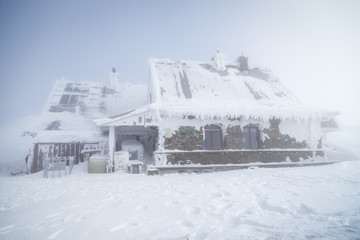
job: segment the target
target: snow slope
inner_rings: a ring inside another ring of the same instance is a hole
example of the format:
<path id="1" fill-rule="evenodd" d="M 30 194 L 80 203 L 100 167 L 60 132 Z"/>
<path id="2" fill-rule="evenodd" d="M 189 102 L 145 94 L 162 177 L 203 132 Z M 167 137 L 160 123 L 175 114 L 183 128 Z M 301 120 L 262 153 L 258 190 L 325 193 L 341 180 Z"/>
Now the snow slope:
<path id="1" fill-rule="evenodd" d="M 130 175 L 118 173 L 109 175 L 89 175 L 82 169 L 83 165 L 71 176 L 52 179 L 43 179 L 40 174 L 18 177 L 2 177 L 0 185 L 0 239 L 7 239 L 357 239 L 360 235 L 360 162 L 345 162 L 321 167 L 265 169 L 256 169 L 206 174 L 172 175 L 149 177 L 142 175 Z"/>
<path id="2" fill-rule="evenodd" d="M 355 158 L 360 159 L 360 143 L 358 140 L 358 136 L 360 136 L 360 127 L 352 126 L 348 126 L 344 127 L 341 127 L 338 131 L 327 133 L 327 137 L 329 145 L 332 149 L 332 151 L 328 151 L 329 153 L 337 156 L 343 158 Z"/>
<path id="3" fill-rule="evenodd" d="M 67 177 L 43 179 L 41 173 L 13 177 L 0 175 L 0 239 L 223 239 L 359 239 L 360 233 L 360 161 L 346 161 L 326 166 L 295 168 L 277 168 L 271 169 L 257 168 L 225 172 L 201 174 L 173 174 L 157 176 L 131 175 L 119 172 L 112 174 L 95 174 L 91 175 L 86 172 L 86 164 L 75 166 L 73 174 Z M 355 142 L 355 135 L 343 133 L 338 137 L 349 142 Z M 337 154 L 345 158 L 337 160 L 347 160 L 346 155 Z"/>

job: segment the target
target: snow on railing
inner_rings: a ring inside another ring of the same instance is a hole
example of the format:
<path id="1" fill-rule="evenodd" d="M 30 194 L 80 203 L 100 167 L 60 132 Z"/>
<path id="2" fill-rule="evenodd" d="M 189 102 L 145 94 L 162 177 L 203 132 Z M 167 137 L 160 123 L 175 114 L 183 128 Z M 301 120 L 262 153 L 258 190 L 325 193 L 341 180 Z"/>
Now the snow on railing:
<path id="1" fill-rule="evenodd" d="M 79 109 L 80 113 L 86 112 L 87 111 L 87 107 L 84 105 L 51 105 L 49 109 L 50 112 L 62 112 L 66 111 L 69 112 L 73 112 L 73 113 L 77 112 L 77 108 Z"/>
<path id="2" fill-rule="evenodd" d="M 68 171 L 68 174 L 71 174 L 75 160 L 74 157 L 51 157 L 53 158 L 48 158 L 44 160 L 43 165 L 43 176 L 44 178 L 48 178 L 48 172 L 52 172 L 52 176 L 54 179 L 54 173 L 60 177 L 62 173 L 66 176 Z"/>
<path id="3" fill-rule="evenodd" d="M 88 116 L 94 113 L 102 113 L 106 112 L 106 108 L 103 106 L 102 105 L 98 106 L 77 105 L 76 105 L 51 105 L 49 109 L 49 112 L 68 112 L 81 114 L 83 116 Z"/>

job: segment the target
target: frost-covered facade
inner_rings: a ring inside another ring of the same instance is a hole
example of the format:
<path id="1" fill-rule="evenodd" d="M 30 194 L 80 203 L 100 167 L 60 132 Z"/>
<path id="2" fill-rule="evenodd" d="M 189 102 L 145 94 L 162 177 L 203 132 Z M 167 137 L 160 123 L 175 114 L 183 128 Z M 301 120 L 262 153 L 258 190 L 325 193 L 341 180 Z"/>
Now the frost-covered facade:
<path id="1" fill-rule="evenodd" d="M 108 133 L 100 130 L 94 122 L 94 119 L 102 118 L 106 116 L 141 106 L 146 103 L 146 85 L 123 83 L 119 82 L 115 68 L 110 74 L 110 83 L 104 82 L 96 82 L 76 81 L 61 79 L 56 81 L 42 112 L 27 128 L 25 134 L 31 136 L 33 143 L 30 147 L 30 159 L 28 159 L 28 166 L 31 173 L 43 170 L 44 160 L 53 157 L 71 157 L 75 164 L 88 158 L 92 154 L 97 153 L 108 154 Z"/>
<path id="2" fill-rule="evenodd" d="M 105 131 L 109 131 L 109 146 L 110 164 L 113 160 L 114 152 L 121 150 L 121 142 L 128 139 L 136 139 L 145 145 L 145 153 L 144 164 L 158 166 L 184 164 L 199 164 L 203 165 L 214 164 L 237 164 L 253 162 L 268 162 L 297 161 L 304 159 L 313 158 L 317 155 L 323 156 L 322 139 L 327 130 L 335 128 L 336 124 L 325 131 L 321 126 L 334 122 L 334 116 L 338 113 L 315 109 L 305 106 L 291 93 L 286 89 L 270 70 L 255 68 L 249 68 L 247 58 L 242 56 L 235 62 L 226 62 L 224 54 L 217 52 L 209 62 L 182 61 L 175 61 L 167 59 L 149 59 L 150 73 L 147 96 L 148 104 L 134 110 L 96 120 L 97 124 Z"/>

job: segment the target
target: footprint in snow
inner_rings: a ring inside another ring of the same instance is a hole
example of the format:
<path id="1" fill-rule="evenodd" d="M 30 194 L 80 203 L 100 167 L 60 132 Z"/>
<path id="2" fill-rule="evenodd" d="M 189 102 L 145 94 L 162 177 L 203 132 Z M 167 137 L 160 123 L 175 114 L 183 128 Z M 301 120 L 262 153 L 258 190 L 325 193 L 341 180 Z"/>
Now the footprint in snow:
<path id="1" fill-rule="evenodd" d="M 258 204 L 262 209 L 274 212 L 281 214 L 283 214 L 287 213 L 287 209 L 284 209 L 284 208 L 269 204 L 266 199 L 265 199 L 258 201 Z"/>
<path id="2" fill-rule="evenodd" d="M 137 224 L 135 223 L 123 223 L 121 224 L 116 226 L 110 229 L 111 232 L 123 230 L 128 228 L 131 227 L 137 226 Z"/>
<path id="3" fill-rule="evenodd" d="M 241 217 L 239 216 L 228 216 L 226 220 L 226 224 L 231 228 L 236 228 L 241 222 Z"/>
<path id="4" fill-rule="evenodd" d="M 185 227 L 191 228 L 194 227 L 194 224 L 187 220 L 183 219 L 184 220 L 178 220 L 176 223 L 176 224 L 181 225 Z"/>
<path id="5" fill-rule="evenodd" d="M 295 212 L 298 214 L 302 214 L 304 215 L 317 213 L 315 212 L 317 211 L 313 209 L 304 204 L 300 204 L 297 208 Z"/>
<path id="6" fill-rule="evenodd" d="M 62 213 L 63 212 L 55 212 L 51 214 L 46 216 L 46 218 L 49 218 L 47 219 L 51 218 L 55 218 L 59 217 Z"/>
<path id="7" fill-rule="evenodd" d="M 196 207 L 187 207 L 186 206 L 185 211 L 187 214 L 188 215 L 195 215 L 200 213 L 200 208 Z"/>
<path id="8" fill-rule="evenodd" d="M 57 231 L 48 237 L 47 239 L 50 240 L 57 238 L 58 236 L 64 229 L 61 229 Z"/>
<path id="9" fill-rule="evenodd" d="M 148 206 L 146 205 L 140 205 L 138 206 L 137 206 L 135 211 L 137 212 L 141 212 L 147 210 L 148 208 Z"/>
<path id="10" fill-rule="evenodd" d="M 219 204 L 218 204 L 214 207 L 218 210 L 223 210 L 231 208 L 233 205 L 233 204 L 228 202 L 224 202 Z"/>
<path id="11" fill-rule="evenodd" d="M 249 220 L 250 219 L 242 221 L 242 223 L 247 225 L 260 228 L 273 229 L 274 227 L 270 225 L 264 224 L 257 221 Z"/>
<path id="12" fill-rule="evenodd" d="M 124 223 L 119 225 L 118 225 L 110 229 L 111 232 L 116 231 L 122 230 L 127 228 L 131 225 L 128 223 Z"/>

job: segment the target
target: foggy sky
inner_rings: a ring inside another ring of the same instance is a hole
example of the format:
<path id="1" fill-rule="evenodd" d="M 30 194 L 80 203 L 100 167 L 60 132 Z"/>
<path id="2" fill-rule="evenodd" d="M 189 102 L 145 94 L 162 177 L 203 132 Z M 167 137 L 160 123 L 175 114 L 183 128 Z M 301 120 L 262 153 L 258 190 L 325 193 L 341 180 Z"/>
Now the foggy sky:
<path id="1" fill-rule="evenodd" d="M 192 1 L 188 0 L 176 1 L 138 1 L 32 0 L 0 0 L 0 98 L 2 105 L 0 109 L 0 125 L 25 116 L 38 114 L 43 108 L 56 79 L 63 77 L 73 80 L 102 81 L 109 81 L 109 73 L 112 67 L 116 67 L 121 81 L 147 83 L 148 71 L 147 59 L 151 57 L 162 58 L 208 61 L 217 49 L 225 53 L 228 60 L 234 60 L 243 53 L 248 56 L 250 68 L 256 65 L 268 67 L 276 74 L 288 89 L 307 105 L 341 111 L 340 121 L 344 124 L 360 124 L 359 106 L 360 102 L 360 1 L 353 0 L 263 1 L 233 1 L 229 0 L 209 1 Z"/>

